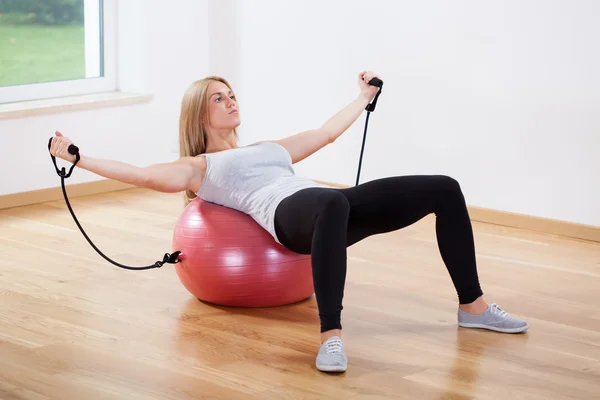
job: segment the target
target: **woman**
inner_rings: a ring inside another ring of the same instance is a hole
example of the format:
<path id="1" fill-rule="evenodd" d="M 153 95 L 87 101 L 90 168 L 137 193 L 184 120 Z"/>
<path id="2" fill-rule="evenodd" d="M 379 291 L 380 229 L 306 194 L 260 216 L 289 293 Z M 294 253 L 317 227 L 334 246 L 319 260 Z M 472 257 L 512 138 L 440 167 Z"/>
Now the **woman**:
<path id="1" fill-rule="evenodd" d="M 477 270 L 472 229 L 465 201 L 459 185 L 454 179 L 444 176 L 402 176 L 379 179 L 346 189 L 332 188 L 294 175 L 293 165 L 334 141 L 352 125 L 380 89 L 367 83 L 377 75 L 363 71 L 358 76 L 359 94 L 356 99 L 333 116 L 321 127 L 277 140 L 261 142 L 242 147 L 237 144 L 237 129 L 240 119 L 236 98 L 228 82 L 223 78 L 211 76 L 193 83 L 183 95 L 180 118 L 180 159 L 171 163 L 137 167 L 117 161 L 97 159 L 82 155 L 77 165 L 104 177 L 162 192 L 184 192 L 186 203 L 198 195 L 205 200 L 236 209 L 250 215 L 280 243 L 295 252 L 311 255 L 315 292 L 321 324 L 321 344 L 316 360 L 316 367 L 322 371 L 345 371 L 348 365 L 341 337 L 341 314 L 346 272 L 346 248 L 367 237 L 403 228 L 434 212 L 436 216 L 436 232 L 440 252 L 458 295 L 458 324 L 464 327 L 481 328 L 510 333 L 523 332 L 529 328 L 526 322 L 510 316 L 495 304 L 489 305 L 484 301 Z M 70 140 L 57 132 L 50 149 L 52 155 L 74 163 L 74 157 L 67 152 Z"/>

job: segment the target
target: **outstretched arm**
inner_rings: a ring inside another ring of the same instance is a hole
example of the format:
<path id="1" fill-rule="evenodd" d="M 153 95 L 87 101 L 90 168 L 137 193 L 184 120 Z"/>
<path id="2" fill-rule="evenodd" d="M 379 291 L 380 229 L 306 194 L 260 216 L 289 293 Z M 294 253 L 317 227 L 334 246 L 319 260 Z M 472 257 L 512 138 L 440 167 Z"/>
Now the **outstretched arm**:
<path id="1" fill-rule="evenodd" d="M 172 193 L 187 190 L 196 190 L 200 185 L 202 177 L 202 160 L 189 157 L 183 158 L 170 163 L 155 164 L 144 167 L 140 167 L 114 160 L 94 158 L 80 154 L 80 159 L 76 166 L 106 178 L 162 192 Z M 63 136 L 60 132 L 56 132 L 51 144 L 50 153 L 54 156 L 70 162 L 75 162 L 75 156 L 68 153 L 67 149 L 72 142 L 69 138 Z"/>
<path id="2" fill-rule="evenodd" d="M 359 117 L 376 94 L 379 88 L 367 84 L 376 75 L 372 73 L 361 72 L 359 75 L 360 94 L 349 104 L 335 114 L 319 128 L 300 133 L 275 141 L 287 149 L 291 156 L 293 164 L 306 158 L 325 146 L 333 142 L 345 132 Z"/>

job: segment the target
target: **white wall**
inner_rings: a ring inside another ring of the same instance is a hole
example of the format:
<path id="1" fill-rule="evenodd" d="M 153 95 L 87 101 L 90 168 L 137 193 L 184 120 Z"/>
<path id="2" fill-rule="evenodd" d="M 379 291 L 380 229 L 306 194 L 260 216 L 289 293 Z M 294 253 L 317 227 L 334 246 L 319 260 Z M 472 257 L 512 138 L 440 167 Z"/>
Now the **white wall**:
<path id="1" fill-rule="evenodd" d="M 370 118 L 361 182 L 389 175 L 422 174 L 447 174 L 459 179 L 470 205 L 600 226 L 600 54 L 598 50 L 600 2 L 594 0 L 572 1 L 544 0 L 488 2 L 464 1 L 359 1 L 355 0 L 305 1 L 252 0 L 238 2 L 239 68 L 240 77 L 239 94 L 243 133 L 247 141 L 279 137 L 318 126 L 357 95 L 356 75 L 362 68 L 379 72 L 385 84 L 376 109 Z M 337 142 L 297 166 L 297 173 L 318 179 L 354 185 L 364 125 L 365 114 Z"/>
<path id="2" fill-rule="evenodd" d="M 178 156 L 178 122 L 180 101 L 186 87 L 193 81 L 210 73 L 208 54 L 209 50 L 207 23 L 208 19 L 208 0 L 179 0 L 170 6 L 160 1 L 128 0 L 119 2 L 119 86 L 124 91 L 149 93 L 153 95 L 152 102 L 144 104 L 0 121 L 1 176 L 0 185 L 0 195 L 60 186 L 60 179 L 54 169 L 47 147 L 49 138 L 59 129 L 80 147 L 80 151 L 93 157 L 116 159 L 138 165 L 172 161 Z M 72 176 L 66 181 L 67 185 L 104 179 L 85 170 L 76 168 Z M 58 160 L 59 166 L 69 166 L 66 162 Z"/>
<path id="3" fill-rule="evenodd" d="M 337 0 L 322 1 L 234 0 L 178 0 L 169 7 L 158 1 L 130 0 L 120 2 L 120 83 L 124 90 L 151 92 L 155 98 L 149 104 L 0 122 L 1 176 L 0 195 L 60 185 L 46 148 L 48 139 L 57 128 L 74 139 L 83 151 L 93 156 L 117 159 L 140 165 L 169 161 L 177 157 L 177 122 L 181 95 L 190 82 L 211 73 L 223 75 L 232 82 L 241 103 L 242 143 L 282 136 L 317 127 L 357 95 L 356 74 L 363 69 L 376 70 L 386 83 L 375 112 L 371 115 L 361 182 L 389 175 L 444 173 L 458 178 L 471 205 L 600 226 L 600 73 L 600 57 L 597 45 L 600 29 L 594 17 L 600 13 L 600 2 L 593 0 L 475 2 L 431 0 L 416 2 Z M 296 166 L 300 176 L 354 185 L 364 125 L 364 115 L 337 142 Z M 101 179 L 79 169 L 68 183 Z M 134 157 L 132 147 L 143 151 Z M 28 173 L 21 168 L 26 164 L 32 168 Z"/>

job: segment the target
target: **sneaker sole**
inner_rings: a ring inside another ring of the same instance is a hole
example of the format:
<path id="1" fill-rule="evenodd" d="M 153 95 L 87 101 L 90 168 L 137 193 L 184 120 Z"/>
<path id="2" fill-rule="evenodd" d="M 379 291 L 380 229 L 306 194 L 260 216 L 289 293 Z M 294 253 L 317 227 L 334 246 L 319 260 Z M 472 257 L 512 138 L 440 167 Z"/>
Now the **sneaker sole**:
<path id="1" fill-rule="evenodd" d="M 316 368 L 321 371 L 324 372 L 344 372 L 347 370 L 347 366 L 343 367 L 341 366 L 322 366 L 316 365 Z"/>
<path id="2" fill-rule="evenodd" d="M 506 333 L 520 333 L 528 330 L 528 325 L 524 326 L 525 327 L 513 328 L 508 328 L 504 329 L 485 325 L 480 324 L 462 323 L 458 323 L 459 326 L 467 328 L 473 328 L 486 329 L 499 332 Z"/>

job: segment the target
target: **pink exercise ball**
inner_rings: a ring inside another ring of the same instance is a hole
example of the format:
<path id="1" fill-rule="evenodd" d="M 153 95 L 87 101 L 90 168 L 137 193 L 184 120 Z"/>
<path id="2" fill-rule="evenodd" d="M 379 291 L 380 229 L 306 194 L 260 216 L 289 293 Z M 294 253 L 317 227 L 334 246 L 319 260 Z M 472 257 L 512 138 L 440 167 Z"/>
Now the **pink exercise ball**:
<path id="1" fill-rule="evenodd" d="M 285 305 L 309 298 L 314 293 L 310 255 L 302 255 L 291 251 L 276 242 L 270 234 L 248 215 L 239 211 L 195 198 L 186 207 L 178 219 L 175 227 L 173 239 L 173 251 L 181 251 L 179 263 L 175 264 L 177 274 L 184 287 L 195 297 L 206 302 L 220 305 L 242 307 L 264 307 Z"/>

